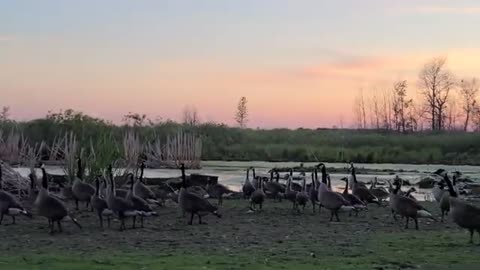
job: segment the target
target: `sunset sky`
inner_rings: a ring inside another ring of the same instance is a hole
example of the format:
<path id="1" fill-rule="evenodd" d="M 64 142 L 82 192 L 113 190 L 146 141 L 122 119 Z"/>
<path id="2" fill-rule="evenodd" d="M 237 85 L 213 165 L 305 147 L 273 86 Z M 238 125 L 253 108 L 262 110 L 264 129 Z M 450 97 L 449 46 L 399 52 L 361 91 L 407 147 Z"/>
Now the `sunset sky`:
<path id="1" fill-rule="evenodd" d="M 389 88 L 394 80 L 409 79 L 409 91 L 415 95 L 417 73 L 425 62 L 436 56 L 447 57 L 449 68 L 459 77 L 480 76 L 480 3 L 476 1 L 409 1 L 361 0 L 328 1 L 266 0 L 216 1 L 212 0 L 126 1 L 20 1 L 0 0 L 0 106 L 10 106 L 13 118 L 23 120 L 44 116 L 48 110 L 72 108 L 117 122 L 129 111 L 178 120 L 185 105 L 196 106 L 202 121 L 224 122 L 232 125 L 236 105 L 241 96 L 247 96 L 250 115 L 249 127 L 330 127 L 339 123 L 342 116 L 346 125 L 351 122 L 353 98 L 362 87 L 366 94 L 373 89 Z"/>

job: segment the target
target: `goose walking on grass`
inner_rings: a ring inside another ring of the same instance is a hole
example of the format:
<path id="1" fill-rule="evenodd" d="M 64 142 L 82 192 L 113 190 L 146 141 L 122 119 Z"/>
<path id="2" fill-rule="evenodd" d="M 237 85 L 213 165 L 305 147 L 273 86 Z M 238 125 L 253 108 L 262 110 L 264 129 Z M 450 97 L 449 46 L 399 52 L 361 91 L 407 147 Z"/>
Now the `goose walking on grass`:
<path id="1" fill-rule="evenodd" d="M 347 200 L 350 204 L 350 205 L 354 207 L 354 210 L 357 217 L 358 215 L 359 210 L 362 210 L 367 208 L 365 203 L 356 196 L 352 194 L 349 193 L 349 182 L 347 177 L 345 177 L 340 180 L 345 181 L 345 187 L 343 192 L 342 195 L 346 201 Z"/>
<path id="2" fill-rule="evenodd" d="M 257 182 L 258 186 L 256 190 L 251 194 L 250 201 L 250 210 L 254 212 L 256 211 L 256 206 L 258 205 L 260 210 L 262 210 L 264 201 L 265 201 L 266 197 L 264 190 L 262 179 L 259 179 Z"/>
<path id="3" fill-rule="evenodd" d="M 246 173 L 246 177 L 244 183 L 242 187 L 243 195 L 244 199 L 249 199 L 252 194 L 255 190 L 255 188 L 250 180 L 250 171 L 251 169 L 255 170 L 254 169 L 250 167 L 251 168 L 247 168 Z"/>
<path id="4" fill-rule="evenodd" d="M 266 191 L 271 195 L 274 201 L 278 201 L 281 202 L 282 200 L 282 194 L 285 193 L 285 188 L 279 183 L 279 179 L 280 177 L 279 173 L 276 169 L 272 169 L 271 171 L 270 169 L 270 181 L 266 181 L 265 187 Z M 275 182 L 274 180 L 275 177 Z"/>
<path id="5" fill-rule="evenodd" d="M 312 209 L 314 215 L 315 213 L 315 207 L 317 203 L 318 205 L 318 188 L 319 184 L 318 179 L 318 172 L 317 168 L 314 168 L 314 170 L 312 173 L 312 180 L 311 187 L 309 193 L 309 198 L 312 205 Z"/>
<path id="6" fill-rule="evenodd" d="M 131 182 L 130 189 L 126 197 L 126 199 L 133 208 L 134 210 L 138 211 L 140 218 L 141 224 L 141 228 L 145 227 L 144 226 L 144 217 L 152 216 L 156 216 L 157 214 L 148 203 L 147 201 L 136 195 L 133 187 L 135 182 L 134 177 L 135 176 L 131 173 L 127 176 L 129 176 Z M 132 228 L 135 228 L 136 224 L 136 216 L 133 216 L 133 224 Z"/>
<path id="7" fill-rule="evenodd" d="M 430 219 L 435 220 L 431 213 L 416 201 L 404 196 L 399 195 L 400 187 L 400 183 L 395 183 L 396 187 L 391 191 L 389 199 L 390 206 L 396 220 L 395 214 L 399 214 L 401 216 L 406 218 L 405 229 L 408 229 L 409 222 L 410 218 L 414 220 L 416 230 L 420 229 L 419 228 L 418 223 L 418 218 L 426 218 Z"/>
<path id="8" fill-rule="evenodd" d="M 72 190 L 74 197 L 76 206 L 76 210 L 79 210 L 79 202 L 85 202 L 86 204 L 87 209 L 88 209 L 91 199 L 95 192 L 95 188 L 91 185 L 83 181 L 82 159 L 78 158 L 77 163 L 77 167 L 78 167 L 77 171 L 77 175 L 72 185 Z"/>
<path id="9" fill-rule="evenodd" d="M 3 190 L 3 184 L 2 186 L 3 177 L 3 173 L 2 166 L 4 162 L 0 161 L 0 224 L 2 224 L 3 219 L 4 215 L 11 216 L 12 220 L 11 224 L 16 224 L 16 218 L 14 217 L 21 215 L 26 216 L 32 218 L 32 214 L 25 210 L 25 209 L 17 198 L 12 194 L 8 192 Z"/>
<path id="10" fill-rule="evenodd" d="M 302 207 L 302 214 L 305 210 L 305 208 L 309 200 L 309 194 L 307 193 L 306 186 L 306 180 L 304 177 L 303 181 L 302 188 L 301 192 L 298 192 L 296 196 L 296 199 L 297 211 L 300 212 L 300 208 L 298 207 Z"/>
<path id="11" fill-rule="evenodd" d="M 161 206 L 162 204 L 157 198 L 156 194 L 145 184 L 144 179 L 144 174 L 145 164 L 143 161 L 140 166 L 140 176 L 138 180 L 139 181 L 135 181 L 133 188 L 135 195 L 146 201 L 150 204 L 160 205 Z"/>
<path id="12" fill-rule="evenodd" d="M 343 198 L 339 193 L 329 190 L 327 185 L 322 182 L 319 187 L 318 192 L 319 203 L 326 209 L 330 210 L 330 221 L 333 221 L 333 217 L 335 216 L 338 223 L 340 220 L 338 214 L 339 210 L 343 208 L 343 209 L 347 210 L 347 208 L 353 209 L 348 201 Z"/>
<path id="13" fill-rule="evenodd" d="M 63 202 L 56 198 L 50 195 L 48 189 L 48 178 L 45 169 L 44 165 L 42 165 L 42 172 L 43 176 L 42 181 L 42 187 L 37 196 L 35 203 L 36 212 L 38 216 L 42 216 L 47 218 L 49 225 L 51 235 L 55 232 L 54 226 L 56 221 L 58 228 L 59 232 L 62 232 L 62 228 L 61 221 L 71 221 L 75 224 L 81 229 L 82 227 L 78 222 L 68 211 L 66 207 Z"/>
<path id="14" fill-rule="evenodd" d="M 211 204 L 208 200 L 186 190 L 187 186 L 186 180 L 185 167 L 182 163 L 180 167 L 182 175 L 182 186 L 179 193 L 179 204 L 182 212 L 191 214 L 190 220 L 188 224 L 192 226 L 194 216 L 197 215 L 199 220 L 199 224 L 208 224 L 202 221 L 202 217 L 206 215 L 211 213 L 219 218 L 221 218 L 220 214 L 217 207 Z"/>
<path id="15" fill-rule="evenodd" d="M 103 218 L 106 217 L 108 226 L 110 229 L 110 218 L 113 214 L 113 212 L 109 209 L 108 208 L 107 202 L 102 198 L 100 194 L 101 194 L 100 189 L 101 189 L 100 184 L 100 178 L 98 175 L 95 180 L 96 189 L 95 190 L 95 194 L 92 196 L 91 201 L 91 205 L 97 214 L 101 228 L 103 228 Z"/>
<path id="16" fill-rule="evenodd" d="M 353 181 L 352 194 L 356 196 L 366 204 L 370 203 L 374 203 L 380 206 L 381 205 L 378 199 L 372 193 L 364 184 L 357 181 L 356 172 L 356 170 L 353 164 L 354 163 L 351 163 L 350 172 L 351 170 L 349 181 L 353 178 Z"/>
<path id="17" fill-rule="evenodd" d="M 108 170 L 109 174 L 108 176 L 110 184 L 107 190 L 107 199 L 106 201 L 109 209 L 117 216 L 120 221 L 120 225 L 119 230 L 122 231 L 126 229 L 125 222 L 126 217 L 135 217 L 141 214 L 135 209 L 130 202 L 125 199 L 127 198 L 119 197 L 116 194 L 115 183 L 114 178 L 112 172 L 112 167 L 110 164 Z"/>
<path id="18" fill-rule="evenodd" d="M 455 223 L 462 228 L 467 229 L 470 233 L 470 243 L 473 243 L 473 236 L 476 231 L 480 235 L 480 207 L 472 205 L 465 201 L 458 198 L 458 194 L 448 176 L 447 172 L 444 171 L 438 174 L 442 176 L 448 187 L 448 191 L 450 196 L 448 201 L 450 205 L 450 214 L 454 223 Z"/>
<path id="19" fill-rule="evenodd" d="M 290 169 L 290 171 L 286 189 L 285 194 L 285 199 L 291 202 L 292 202 L 292 210 L 295 210 L 297 206 L 296 202 L 297 192 L 297 191 L 292 190 L 291 185 L 292 187 L 293 173 L 293 169 Z"/>

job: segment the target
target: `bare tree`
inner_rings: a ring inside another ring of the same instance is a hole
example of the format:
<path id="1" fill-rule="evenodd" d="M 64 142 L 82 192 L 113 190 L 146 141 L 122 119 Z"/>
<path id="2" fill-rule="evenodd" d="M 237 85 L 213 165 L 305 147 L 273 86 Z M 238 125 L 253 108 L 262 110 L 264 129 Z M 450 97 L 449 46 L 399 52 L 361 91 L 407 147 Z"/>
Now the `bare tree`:
<path id="1" fill-rule="evenodd" d="M 460 85 L 460 94 L 462 101 L 462 109 L 465 117 L 463 126 L 463 130 L 467 132 L 472 115 L 477 103 L 476 98 L 479 91 L 479 87 L 478 82 L 476 78 L 466 79 L 461 80 Z"/>
<path id="2" fill-rule="evenodd" d="M 241 97 L 239 102 L 237 106 L 237 110 L 235 114 L 235 120 L 237 123 L 241 128 L 245 128 L 248 121 L 248 113 L 247 104 L 248 102 L 246 97 Z"/>
<path id="3" fill-rule="evenodd" d="M 434 58 L 423 67 L 419 74 L 418 82 L 418 86 L 424 98 L 426 106 L 429 112 L 429 119 L 431 122 L 431 126 L 432 130 L 440 130 L 444 128 L 445 108 L 450 91 L 455 86 L 454 78 L 451 72 L 445 67 L 446 59 L 444 58 Z"/>
<path id="4" fill-rule="evenodd" d="M 377 129 L 377 130 L 381 128 L 380 119 L 381 121 L 381 110 L 378 97 L 377 94 L 377 90 L 373 88 L 373 93 L 371 98 L 370 99 L 370 112 L 369 110 L 370 117 L 371 127 Z"/>
<path id="5" fill-rule="evenodd" d="M 200 119 L 198 113 L 198 111 L 195 106 L 191 105 L 186 105 L 182 113 L 183 115 L 183 123 L 192 126 L 196 126 L 200 124 Z"/>
<path id="6" fill-rule="evenodd" d="M 393 92 L 392 104 L 393 110 L 393 119 L 394 125 L 396 130 L 400 132 L 406 132 L 406 110 L 412 101 L 411 99 L 407 100 L 407 80 L 403 80 L 394 83 Z"/>
<path id="7" fill-rule="evenodd" d="M 9 120 L 10 114 L 10 107 L 6 106 L 4 106 L 0 112 L 0 122 L 5 122 Z"/>
<path id="8" fill-rule="evenodd" d="M 354 101 L 354 105 L 353 110 L 355 118 L 357 128 L 362 129 L 368 128 L 367 127 L 367 116 L 366 111 L 364 98 L 362 89 L 360 89 L 359 92 Z"/>

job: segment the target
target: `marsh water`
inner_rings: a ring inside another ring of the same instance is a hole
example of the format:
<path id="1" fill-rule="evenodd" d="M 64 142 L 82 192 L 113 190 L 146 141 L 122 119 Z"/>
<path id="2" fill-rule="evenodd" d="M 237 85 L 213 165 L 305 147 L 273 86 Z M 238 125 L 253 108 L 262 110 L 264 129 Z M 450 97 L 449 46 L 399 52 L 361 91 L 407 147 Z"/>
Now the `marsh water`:
<path id="1" fill-rule="evenodd" d="M 360 174 L 357 176 L 360 181 L 368 182 L 376 177 L 380 180 L 392 179 L 397 175 L 413 184 L 417 182 L 437 169 L 442 168 L 451 171 L 459 171 L 473 180 L 480 179 L 480 166 L 460 165 L 437 165 L 421 164 L 417 165 L 407 164 L 368 164 L 356 163 L 355 167 L 379 171 L 378 173 L 366 174 Z M 271 168 L 290 167 L 299 166 L 299 162 L 273 162 L 255 161 L 251 162 L 231 161 L 202 161 L 202 169 L 196 170 L 188 170 L 187 173 L 197 173 L 201 174 L 214 175 L 219 177 L 219 182 L 226 185 L 233 190 L 239 191 L 244 181 L 246 169 L 251 166 L 256 168 L 257 175 L 266 175 Z M 144 172 L 146 177 L 161 177 L 163 178 L 178 177 L 181 171 L 173 169 L 148 169 Z M 331 176 L 333 186 L 338 189 L 343 188 L 344 182 L 338 180 L 347 174 L 332 173 Z M 325 163 L 328 168 L 347 168 L 347 163 Z M 48 171 L 53 174 L 63 174 L 63 169 L 59 167 L 48 167 Z M 429 193 L 428 190 L 418 190 L 417 195 L 420 199 L 429 199 L 424 196 Z M 22 175 L 27 176 L 28 170 L 24 168 L 16 168 Z M 305 167 L 315 166 L 318 163 L 304 163 Z M 396 173 L 383 173 L 382 170 L 392 170 Z"/>

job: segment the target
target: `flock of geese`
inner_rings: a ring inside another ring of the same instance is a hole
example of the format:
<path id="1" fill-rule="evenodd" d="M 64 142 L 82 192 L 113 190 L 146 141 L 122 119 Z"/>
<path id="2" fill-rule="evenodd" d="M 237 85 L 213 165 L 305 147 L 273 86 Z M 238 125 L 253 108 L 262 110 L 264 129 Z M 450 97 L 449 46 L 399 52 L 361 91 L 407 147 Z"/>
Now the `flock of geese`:
<path id="1" fill-rule="evenodd" d="M 56 233 L 55 227 L 62 233 L 62 222 L 71 221 L 81 229 L 80 224 L 66 205 L 65 198 L 66 194 L 75 201 L 75 209 L 79 211 L 79 204 L 84 202 L 87 210 L 95 212 L 102 229 L 106 219 L 108 228 L 113 217 L 120 222 L 119 230 L 125 230 L 127 217 L 132 219 L 132 228 L 136 228 L 138 219 L 142 228 L 146 218 L 158 215 L 154 207 L 162 204 L 153 191 L 144 182 L 144 164 L 140 164 L 140 174 L 137 180 L 131 172 L 128 176 L 128 189 L 116 188 L 112 166 L 108 166 L 104 175 L 95 176 L 94 186 L 84 181 L 83 177 L 82 162 L 78 159 L 77 174 L 71 186 L 62 186 L 62 197 L 49 191 L 49 178 L 44 165 L 41 166 L 42 176 L 41 184 L 37 186 L 37 181 L 34 175 L 30 175 L 31 184 L 28 201 L 33 205 L 32 211 L 27 210 L 18 197 L 2 189 L 2 170 L 0 165 L 0 225 L 5 216 L 10 216 L 14 225 L 18 216 L 23 215 L 31 218 L 35 215 L 47 219 L 50 234 Z M 268 198 L 280 202 L 284 199 L 292 204 L 292 211 L 302 214 L 309 203 L 314 214 L 325 209 L 329 211 L 331 221 L 340 221 L 339 213 L 346 212 L 357 215 L 371 204 L 382 206 L 387 199 L 394 219 L 398 220 L 397 215 L 405 220 L 405 229 L 412 219 L 418 231 L 418 218 L 437 219 L 410 194 L 416 190 L 411 187 L 407 192 L 401 191 L 402 181 L 389 182 L 389 188 L 378 187 L 376 178 L 368 188 L 365 183 L 357 181 L 354 164 L 350 163 L 349 176 L 340 179 L 346 183 L 342 193 L 332 190 L 330 176 L 327 172 L 325 164 L 319 163 L 311 173 L 311 183 L 307 184 L 307 177 L 303 175 L 301 185 L 294 183 L 293 169 L 289 170 L 286 184 L 280 183 L 280 172 L 276 169 L 269 170 L 269 177 L 260 177 L 255 175 L 255 169 L 251 167 L 247 169 L 244 183 L 242 187 L 243 198 L 249 202 L 249 212 L 261 212 Z M 480 208 L 458 198 L 458 193 L 455 189 L 455 174 L 452 182 L 447 172 L 441 169 L 434 173 L 442 177 L 432 191 L 441 211 L 441 222 L 446 215 L 450 214 L 454 222 L 470 232 L 470 243 L 476 230 L 480 236 Z M 179 167 L 181 171 L 181 185 L 179 191 L 173 191 L 175 200 L 184 216 L 190 214 L 188 224 L 193 224 L 194 217 L 198 217 L 198 223 L 203 224 L 202 218 L 209 213 L 221 218 L 218 207 L 223 203 L 223 196 L 231 191 L 220 183 L 206 185 L 207 193 L 219 199 L 215 206 L 208 199 L 208 195 L 198 191 L 198 187 L 188 187 L 184 164 Z"/>

